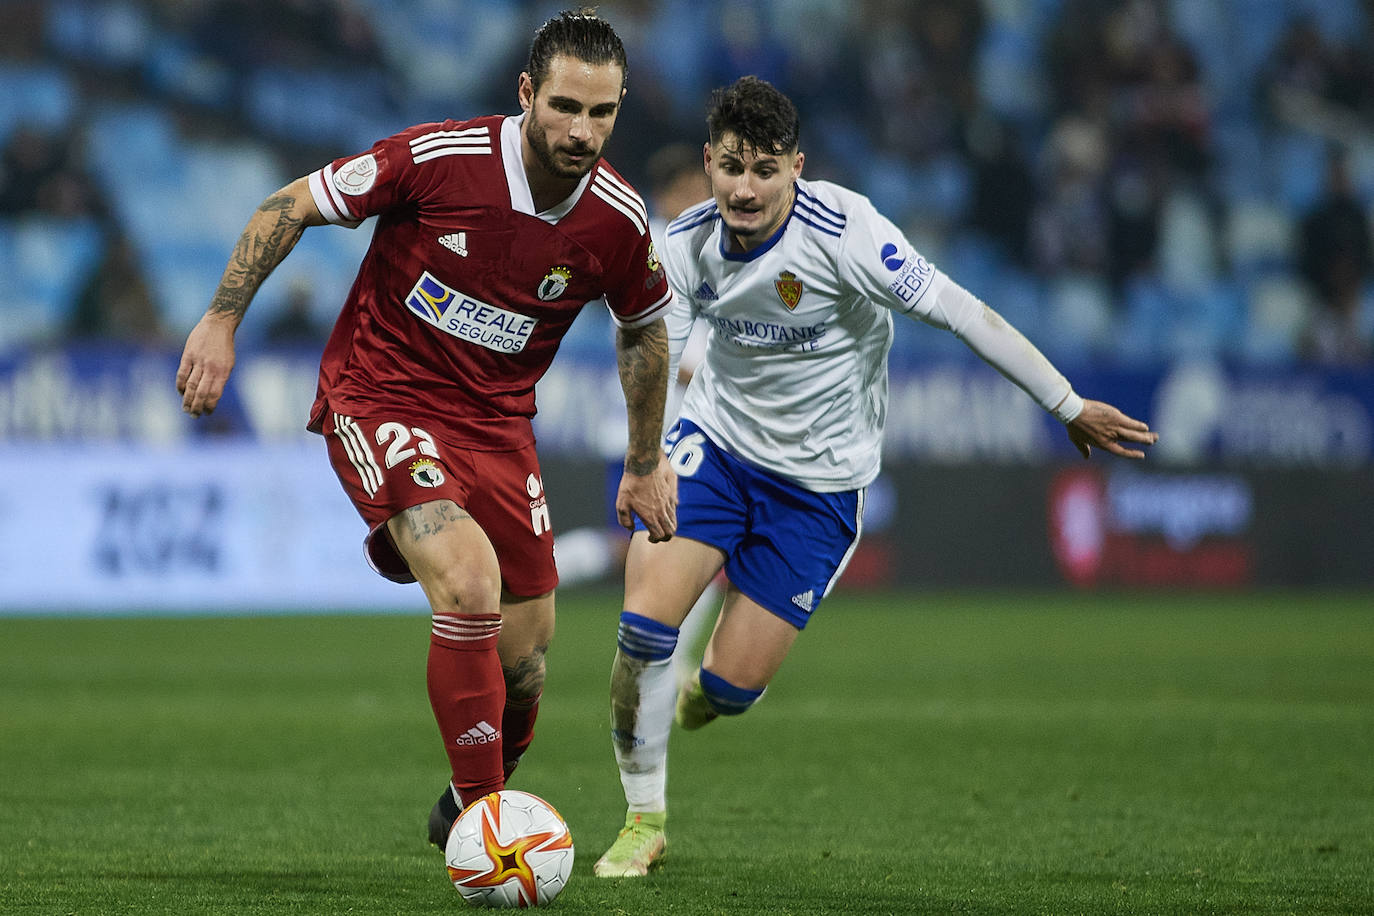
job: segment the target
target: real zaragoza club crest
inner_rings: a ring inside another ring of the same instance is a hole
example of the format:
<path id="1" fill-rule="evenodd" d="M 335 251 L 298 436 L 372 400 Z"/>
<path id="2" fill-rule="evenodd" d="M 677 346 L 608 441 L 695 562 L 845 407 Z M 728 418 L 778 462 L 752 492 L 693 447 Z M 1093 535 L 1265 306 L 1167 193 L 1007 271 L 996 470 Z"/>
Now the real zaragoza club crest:
<path id="1" fill-rule="evenodd" d="M 775 283 L 775 288 L 780 298 L 789 310 L 794 310 L 797 306 L 804 291 L 802 282 L 791 271 L 782 271 Z"/>

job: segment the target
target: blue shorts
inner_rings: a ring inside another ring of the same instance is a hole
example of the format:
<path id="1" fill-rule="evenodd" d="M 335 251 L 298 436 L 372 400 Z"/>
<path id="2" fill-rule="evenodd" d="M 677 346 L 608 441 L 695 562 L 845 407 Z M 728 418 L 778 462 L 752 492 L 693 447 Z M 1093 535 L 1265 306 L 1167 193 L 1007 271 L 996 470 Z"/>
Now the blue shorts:
<path id="1" fill-rule="evenodd" d="M 664 439 L 678 478 L 677 535 L 715 546 L 726 554 L 725 570 L 731 582 L 750 599 L 801 630 L 842 573 L 858 543 L 861 532 L 864 490 L 818 494 L 778 475 L 742 461 L 715 444 L 690 421 L 680 420 Z M 636 530 L 645 529 L 636 519 Z"/>

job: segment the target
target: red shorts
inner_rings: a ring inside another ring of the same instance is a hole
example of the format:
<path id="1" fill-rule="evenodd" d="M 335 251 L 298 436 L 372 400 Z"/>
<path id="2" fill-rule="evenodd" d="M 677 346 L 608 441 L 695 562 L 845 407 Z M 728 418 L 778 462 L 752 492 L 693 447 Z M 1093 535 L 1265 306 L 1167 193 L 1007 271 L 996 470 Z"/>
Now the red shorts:
<path id="1" fill-rule="evenodd" d="M 416 581 L 385 528 L 389 519 L 407 508 L 439 499 L 451 500 L 471 515 L 492 543 L 498 558 L 503 588 L 518 596 L 541 595 L 555 588 L 558 579 L 553 556 L 553 536 L 534 444 L 510 451 L 477 451 L 455 446 L 397 416 L 347 417 L 327 411 L 322 425 L 331 463 L 349 497 L 369 527 L 364 550 L 373 569 L 390 580 L 406 583 Z"/>

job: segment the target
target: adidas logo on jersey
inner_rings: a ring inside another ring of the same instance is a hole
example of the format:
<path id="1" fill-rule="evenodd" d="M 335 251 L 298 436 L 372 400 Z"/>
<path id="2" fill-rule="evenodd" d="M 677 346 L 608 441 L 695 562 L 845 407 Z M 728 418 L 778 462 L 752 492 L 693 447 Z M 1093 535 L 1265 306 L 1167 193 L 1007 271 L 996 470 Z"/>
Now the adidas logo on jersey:
<path id="1" fill-rule="evenodd" d="M 460 746 L 472 746 L 490 743 L 500 737 L 500 733 L 484 720 L 470 728 L 456 739 L 456 744 Z"/>
<path id="2" fill-rule="evenodd" d="M 459 233 L 449 234 L 438 237 L 438 242 L 450 250 L 462 257 L 466 257 L 468 253 L 466 246 L 466 232 L 457 232 Z"/>
<path id="3" fill-rule="evenodd" d="M 800 594 L 792 596 L 791 602 L 805 612 L 810 613 L 813 609 L 815 600 L 813 590 L 808 590 Z"/>
<path id="4" fill-rule="evenodd" d="M 714 301 L 719 299 L 717 294 L 707 281 L 703 281 L 699 287 L 693 292 L 693 297 L 700 301 Z"/>

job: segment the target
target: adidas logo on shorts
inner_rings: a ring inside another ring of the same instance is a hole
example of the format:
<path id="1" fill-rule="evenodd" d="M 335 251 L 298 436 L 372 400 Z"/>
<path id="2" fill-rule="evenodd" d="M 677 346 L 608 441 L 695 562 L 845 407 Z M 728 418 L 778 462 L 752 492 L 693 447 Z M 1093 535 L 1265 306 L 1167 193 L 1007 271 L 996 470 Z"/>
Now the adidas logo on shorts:
<path id="1" fill-rule="evenodd" d="M 484 720 L 470 728 L 456 739 L 456 744 L 460 746 L 474 746 L 489 743 L 500 737 L 500 733 Z"/>
<path id="2" fill-rule="evenodd" d="M 814 590 L 808 590 L 791 598 L 792 603 L 802 610 L 808 613 L 812 611 L 815 603 L 814 594 Z"/>

